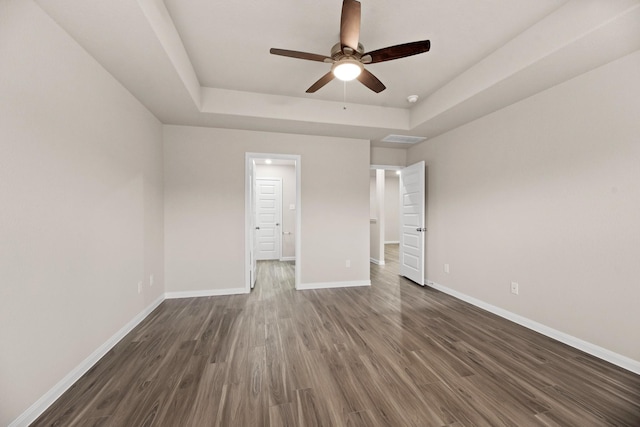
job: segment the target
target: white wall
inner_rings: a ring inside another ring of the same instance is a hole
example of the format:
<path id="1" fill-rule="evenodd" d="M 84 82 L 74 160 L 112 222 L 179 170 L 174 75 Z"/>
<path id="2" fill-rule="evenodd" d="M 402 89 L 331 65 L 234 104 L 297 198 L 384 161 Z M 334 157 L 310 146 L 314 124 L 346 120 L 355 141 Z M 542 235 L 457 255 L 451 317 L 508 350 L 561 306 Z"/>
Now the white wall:
<path id="1" fill-rule="evenodd" d="M 282 178 L 282 222 L 281 226 L 282 238 L 282 258 L 295 258 L 296 215 L 296 185 L 295 187 L 296 174 L 295 165 L 255 165 L 255 173 L 257 178 L 263 177 L 268 178 Z M 289 208 L 293 205 L 294 209 Z"/>
<path id="2" fill-rule="evenodd" d="M 185 292 L 244 288 L 245 152 L 296 154 L 301 156 L 301 241 L 301 280 L 303 284 L 336 282 L 369 281 L 369 210 L 367 194 L 369 170 L 369 142 L 362 140 L 179 126 L 164 126 L 165 179 L 165 261 L 166 284 L 168 292 Z M 351 260 L 351 267 L 346 267 L 346 259 Z"/>
<path id="3" fill-rule="evenodd" d="M 384 213 L 385 218 L 384 227 L 384 242 L 399 242 L 399 178 L 387 170 L 385 179 Z M 371 165 L 396 166 L 401 166 L 403 167 L 407 165 L 407 148 L 371 147 Z M 376 259 L 381 259 L 382 255 L 379 243 L 379 228 L 377 223 L 372 223 L 370 227 L 370 233 L 371 237 L 370 246 L 371 258 Z M 372 200 L 371 204 L 372 214 L 371 218 L 376 218 L 375 209 L 375 204 Z M 375 190 L 371 190 L 371 197 L 375 197 Z M 372 181 L 375 188 L 375 175 Z"/>
<path id="4" fill-rule="evenodd" d="M 627 56 L 410 149 L 408 155 L 409 163 L 426 160 L 428 186 L 426 271 L 429 280 L 634 360 L 640 362 L 640 285 L 640 78 L 640 51 Z M 509 293 L 510 281 L 519 281 L 519 296 Z M 443 263 L 450 263 L 450 275 L 443 272 Z"/>
<path id="5" fill-rule="evenodd" d="M 8 425 L 164 292 L 162 261 L 162 175 L 161 125 L 150 113 L 30 0 L 4 0 L 0 9 L 0 192 L 0 425 Z M 145 281 L 143 294 L 137 292 L 137 281 Z M 154 273 L 155 285 L 149 288 L 147 280 Z"/>
<path id="6" fill-rule="evenodd" d="M 399 240 L 399 179 L 394 171 L 387 171 L 381 170 L 381 180 L 384 176 L 384 185 L 379 189 L 376 174 L 377 170 L 372 170 L 370 174 L 370 217 L 372 220 L 370 224 L 370 256 L 371 260 L 377 263 L 384 262 L 384 243 L 397 243 Z M 385 209 L 383 215 L 378 212 L 381 208 Z M 380 221 L 382 217 L 383 224 L 382 228 Z"/>
<path id="7" fill-rule="evenodd" d="M 371 171 L 369 191 L 370 199 L 370 230 L 369 245 L 370 259 L 377 262 L 381 260 L 380 245 L 380 234 L 378 222 L 378 208 L 377 195 L 376 174 L 376 170 Z"/>
<path id="8" fill-rule="evenodd" d="M 399 176 L 393 171 L 386 171 L 385 178 L 385 194 L 384 198 L 385 208 L 385 243 L 399 243 Z"/>
<path id="9" fill-rule="evenodd" d="M 384 247 L 385 225 L 386 221 L 385 214 L 385 171 L 381 169 L 371 171 L 375 174 L 370 180 L 370 216 L 372 220 L 370 224 L 370 260 L 375 263 L 381 265 L 385 264 L 384 251 Z"/>

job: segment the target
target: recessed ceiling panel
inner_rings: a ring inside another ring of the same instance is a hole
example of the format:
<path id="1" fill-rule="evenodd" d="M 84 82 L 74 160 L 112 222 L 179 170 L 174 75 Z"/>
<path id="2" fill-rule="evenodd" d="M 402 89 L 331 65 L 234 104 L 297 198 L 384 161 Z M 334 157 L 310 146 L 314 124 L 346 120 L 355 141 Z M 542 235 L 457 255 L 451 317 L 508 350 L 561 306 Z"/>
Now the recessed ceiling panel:
<path id="1" fill-rule="evenodd" d="M 372 93 L 358 82 L 344 83 L 336 79 L 313 95 L 304 93 L 310 85 L 331 69 L 329 64 L 269 55 L 269 49 L 273 47 L 329 55 L 331 47 L 338 42 L 340 21 L 341 1 L 293 0 L 272 0 L 241 2 L 214 2 L 202 0 L 164 0 L 193 65 L 202 86 L 328 100 L 396 107 L 408 108 L 407 95 L 415 94 L 426 96 L 563 4 L 562 0 L 506 0 L 480 1 L 475 0 L 445 1 L 406 0 L 402 2 L 377 1 L 362 1 L 361 43 L 369 51 L 392 45 L 426 39 L 431 39 L 431 52 L 366 67 L 386 85 L 387 90 L 379 94 Z"/>

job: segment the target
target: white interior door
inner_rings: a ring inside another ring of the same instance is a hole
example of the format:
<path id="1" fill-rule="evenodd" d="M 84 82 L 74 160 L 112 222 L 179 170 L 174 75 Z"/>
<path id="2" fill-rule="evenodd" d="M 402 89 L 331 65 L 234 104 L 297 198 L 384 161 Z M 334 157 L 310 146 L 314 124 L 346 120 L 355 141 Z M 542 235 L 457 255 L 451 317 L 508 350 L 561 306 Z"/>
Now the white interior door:
<path id="1" fill-rule="evenodd" d="M 425 237 L 424 219 L 425 201 L 425 162 L 423 161 L 402 169 L 400 177 L 400 246 L 399 250 L 400 262 L 400 274 L 424 287 L 424 259 Z"/>
<path id="2" fill-rule="evenodd" d="M 255 174 L 254 170 L 255 162 L 251 161 L 251 169 L 249 177 L 249 202 L 251 211 L 250 218 L 250 234 L 251 238 L 249 243 L 250 251 L 249 258 L 250 256 L 250 286 L 252 290 L 255 286 L 257 275 L 257 267 L 256 260 L 257 246 L 256 211 L 256 189 Z"/>
<path id="3" fill-rule="evenodd" d="M 256 178 L 256 226 L 257 250 L 255 259 L 260 260 L 281 259 L 281 241 L 282 235 L 281 231 L 282 211 L 282 182 L 280 178 Z"/>

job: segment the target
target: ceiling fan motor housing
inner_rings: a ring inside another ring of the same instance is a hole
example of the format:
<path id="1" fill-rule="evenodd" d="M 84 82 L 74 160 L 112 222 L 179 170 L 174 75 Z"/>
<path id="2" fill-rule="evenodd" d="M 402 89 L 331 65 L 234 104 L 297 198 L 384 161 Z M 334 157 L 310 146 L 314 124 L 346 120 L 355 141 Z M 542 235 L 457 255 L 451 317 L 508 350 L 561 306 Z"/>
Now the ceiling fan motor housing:
<path id="1" fill-rule="evenodd" d="M 349 52 L 350 51 L 354 53 L 350 54 L 344 53 L 340 43 L 336 43 L 331 49 L 331 56 L 334 60 L 338 60 L 348 56 L 354 57 L 358 59 L 364 55 L 364 46 L 359 42 L 358 45 L 357 51 L 354 51 L 348 47 L 345 47 L 345 51 Z"/>

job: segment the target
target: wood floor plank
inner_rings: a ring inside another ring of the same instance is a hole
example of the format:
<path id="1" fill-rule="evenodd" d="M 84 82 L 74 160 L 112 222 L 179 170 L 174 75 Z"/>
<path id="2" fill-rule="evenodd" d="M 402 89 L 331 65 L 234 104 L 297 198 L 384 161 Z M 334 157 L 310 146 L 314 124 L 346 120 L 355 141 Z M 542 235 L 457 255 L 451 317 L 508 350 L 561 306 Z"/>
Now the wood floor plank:
<path id="1" fill-rule="evenodd" d="M 162 420 L 165 425 L 184 425 L 188 422 L 189 412 L 197 395 L 199 385 L 203 377 L 202 374 L 207 363 L 206 357 L 200 356 L 195 356 L 188 360 L 184 371 L 175 383 L 171 396 L 165 405 L 163 405 L 158 415 L 158 419 Z"/>
<path id="2" fill-rule="evenodd" d="M 324 425 L 336 425 L 331 420 L 325 409 L 320 407 L 319 399 L 311 388 L 296 391 L 297 417 L 297 425 L 303 427 L 320 427 Z"/>
<path id="3" fill-rule="evenodd" d="M 178 385 L 195 347 L 195 342 L 191 341 L 175 342 L 159 366 L 141 385 L 140 391 L 137 395 L 135 407 L 130 407 L 128 411 L 121 413 L 122 418 L 114 416 L 114 425 L 129 425 L 133 426 L 154 425 L 160 422 L 159 415 L 165 405 L 169 404 L 171 396 Z"/>
<path id="4" fill-rule="evenodd" d="M 223 391 L 223 387 L 225 387 L 226 369 L 225 362 L 214 364 L 206 364 L 201 373 L 201 377 L 193 398 L 191 407 L 186 412 L 187 420 L 184 424 L 185 426 L 194 427 L 214 425 L 217 418 L 222 399 Z"/>
<path id="5" fill-rule="evenodd" d="M 293 427 L 297 426 L 297 416 L 295 410 L 295 403 L 290 402 L 282 404 L 269 407 L 269 425 L 272 427 Z"/>
<path id="6" fill-rule="evenodd" d="M 640 426 L 640 377 L 433 289 L 420 287 L 398 275 L 397 245 L 386 245 L 386 265 L 371 265 L 372 287 L 300 291 L 294 289 L 294 262 L 259 261 L 256 287 L 250 294 L 166 300 L 68 390 L 31 425 L 40 426 L 318 426 Z"/>
<path id="7" fill-rule="evenodd" d="M 376 425 L 379 425 L 379 422 L 369 410 L 365 410 L 363 411 L 353 412 L 348 414 L 347 422 L 346 423 L 347 427 L 368 427 Z"/>

